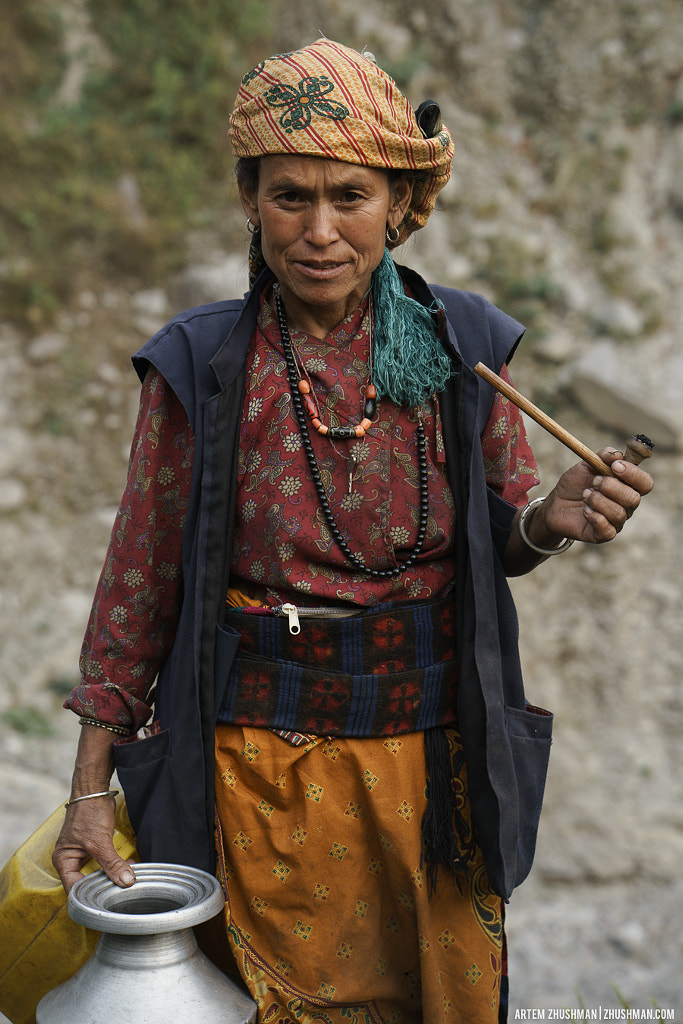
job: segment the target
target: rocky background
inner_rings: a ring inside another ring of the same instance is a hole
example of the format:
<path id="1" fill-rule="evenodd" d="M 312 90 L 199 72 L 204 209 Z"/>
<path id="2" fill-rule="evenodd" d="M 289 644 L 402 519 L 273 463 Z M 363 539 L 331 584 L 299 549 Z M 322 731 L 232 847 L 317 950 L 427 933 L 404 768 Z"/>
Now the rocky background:
<path id="1" fill-rule="evenodd" d="M 456 141 L 454 175 L 426 232 L 396 255 L 435 281 L 481 292 L 530 325 L 526 341 L 512 365 L 517 386 L 594 450 L 642 431 L 655 440 L 655 490 L 617 541 L 602 549 L 577 546 L 516 583 L 528 697 L 556 713 L 555 741 L 535 869 L 511 901 L 508 916 L 513 1007 L 672 1007 L 683 1018 L 683 878 L 681 642 L 683 638 L 683 328 L 683 12 L 679 0 L 458 0 L 322 3 L 242 4 L 259 22 L 236 22 L 221 36 L 186 3 L 184 12 L 231 69 L 231 87 L 215 101 L 224 121 L 213 131 L 206 190 L 186 160 L 179 188 L 193 199 L 171 225 L 162 203 L 168 167 L 149 168 L 141 155 L 160 152 L 161 125 L 181 116 L 172 60 L 154 64 L 160 85 L 144 127 L 150 144 L 131 153 L 114 137 L 115 117 L 88 127 L 87 142 L 31 194 L 20 190 L 54 155 L 49 126 L 81 123 L 96 100 L 96 76 L 123 81 L 125 49 L 144 20 L 162 17 L 164 4 L 116 0 L 103 27 L 84 0 L 21 5 L 44 28 L 42 37 L 20 25 L 15 5 L 3 0 L 0 13 L 28 54 L 48 38 L 60 42 L 49 82 L 25 58 L 33 89 L 22 95 L 8 70 L 22 48 L 0 47 L 0 75 L 16 102 L 16 118 L 0 132 L 4 156 L 0 254 L 0 864 L 67 794 L 77 726 L 60 704 L 76 678 L 79 645 L 124 477 L 137 391 L 128 355 L 177 309 L 243 291 L 247 240 L 229 179 L 229 157 L 223 127 L 239 72 L 268 53 L 294 48 L 322 33 L 371 50 L 414 100 L 437 96 Z M 533 424 L 529 426 L 547 489 L 575 457 Z M 106 162 L 77 181 L 70 177 L 86 165 L 108 131 L 113 136 Z M 187 130 L 170 139 L 176 170 L 197 142 Z M 66 196 L 55 224 L 69 229 L 56 243 L 43 233 L 54 203 Z M 139 110 L 142 93 L 118 109 Z M 119 235 L 105 227 L 111 213 Z"/>

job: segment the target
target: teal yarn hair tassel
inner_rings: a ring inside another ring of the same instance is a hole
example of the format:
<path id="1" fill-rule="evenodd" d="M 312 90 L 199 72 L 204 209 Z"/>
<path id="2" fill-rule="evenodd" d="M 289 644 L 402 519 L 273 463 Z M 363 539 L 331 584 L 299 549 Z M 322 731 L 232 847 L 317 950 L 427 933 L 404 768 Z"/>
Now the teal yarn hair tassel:
<path id="1" fill-rule="evenodd" d="M 452 373 L 451 362 L 439 340 L 431 311 L 405 294 L 401 278 L 389 253 L 386 248 L 382 260 L 373 275 L 372 288 L 374 311 L 374 357 L 373 378 L 380 398 L 387 397 L 396 404 L 409 408 L 419 406 L 433 394 L 443 389 Z"/>

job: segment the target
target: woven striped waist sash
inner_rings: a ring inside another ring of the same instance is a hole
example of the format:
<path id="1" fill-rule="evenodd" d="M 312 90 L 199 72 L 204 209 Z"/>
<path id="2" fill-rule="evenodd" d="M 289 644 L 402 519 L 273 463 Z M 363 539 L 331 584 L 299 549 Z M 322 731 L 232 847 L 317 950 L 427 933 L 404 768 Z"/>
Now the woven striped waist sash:
<path id="1" fill-rule="evenodd" d="M 334 609 L 317 610 L 301 608 L 287 616 L 281 609 L 228 609 L 225 622 L 242 634 L 218 717 L 219 721 L 315 735 L 370 737 L 425 730 L 454 723 L 457 674 L 455 658 L 455 618 L 452 597 L 433 601 L 382 605 L 354 614 L 336 617 Z M 290 622 L 298 619 L 299 632 L 291 632 Z"/>

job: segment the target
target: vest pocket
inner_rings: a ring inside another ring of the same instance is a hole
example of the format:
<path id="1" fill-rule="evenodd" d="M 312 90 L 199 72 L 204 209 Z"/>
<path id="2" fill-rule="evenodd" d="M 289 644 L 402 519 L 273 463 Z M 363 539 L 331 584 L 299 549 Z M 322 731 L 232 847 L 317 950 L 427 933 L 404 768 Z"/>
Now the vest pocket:
<path id="1" fill-rule="evenodd" d="M 506 707 L 505 715 L 516 780 L 519 813 L 516 867 L 514 874 L 514 886 L 519 885 L 527 876 L 532 866 L 549 760 L 553 722 L 553 715 L 546 710 L 527 704 L 525 709 Z"/>
<path id="2" fill-rule="evenodd" d="M 214 721 L 217 721 L 224 698 L 232 666 L 242 634 L 236 629 L 228 625 L 217 625 L 216 632 L 214 679 Z"/>
<path id="3" fill-rule="evenodd" d="M 135 739 L 115 743 L 113 748 L 116 773 L 125 794 L 126 805 L 131 823 L 136 834 L 138 850 L 142 860 L 164 860 L 164 857 L 153 857 L 150 847 L 154 825 L 151 820 L 150 809 L 162 798 L 166 780 L 166 767 L 170 749 L 170 730 L 162 730 L 140 739 Z"/>

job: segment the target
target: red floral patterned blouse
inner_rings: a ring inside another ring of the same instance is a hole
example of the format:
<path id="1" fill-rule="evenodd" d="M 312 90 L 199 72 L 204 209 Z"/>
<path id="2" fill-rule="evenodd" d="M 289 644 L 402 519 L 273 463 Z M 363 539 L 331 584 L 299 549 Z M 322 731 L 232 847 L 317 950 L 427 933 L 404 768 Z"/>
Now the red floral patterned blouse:
<path id="1" fill-rule="evenodd" d="M 420 410 L 427 439 L 429 514 L 425 545 L 414 566 L 396 578 L 374 580 L 349 567 L 328 530 L 312 482 L 292 404 L 281 341 L 269 294 L 265 294 L 249 357 L 240 436 L 236 522 L 230 591 L 238 593 L 237 603 L 279 604 L 290 600 L 302 606 L 347 601 L 368 606 L 382 601 L 437 597 L 447 592 L 453 577 L 453 498 L 447 482 L 438 402 L 428 402 Z M 180 402 L 157 372 L 150 370 L 144 382 L 126 486 L 93 605 L 80 659 L 82 680 L 64 704 L 76 713 L 133 731 L 147 722 L 152 712 L 147 696 L 172 644 L 181 598 L 181 552 L 182 530 L 190 491 L 193 448 L 192 431 Z M 309 427 L 318 464 L 334 517 L 352 551 L 379 568 L 404 559 L 414 545 L 419 515 L 419 480 L 416 456 L 416 415 L 381 399 L 373 425 L 363 438 L 333 443 Z M 351 314 L 324 341 L 292 330 L 292 341 L 301 373 L 309 380 L 324 422 L 333 425 L 360 422 L 369 374 L 369 320 L 366 302 Z M 487 481 L 505 500 L 520 505 L 537 481 L 536 466 L 518 409 L 501 396 L 496 397 L 482 441 Z"/>

